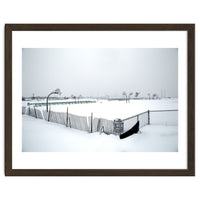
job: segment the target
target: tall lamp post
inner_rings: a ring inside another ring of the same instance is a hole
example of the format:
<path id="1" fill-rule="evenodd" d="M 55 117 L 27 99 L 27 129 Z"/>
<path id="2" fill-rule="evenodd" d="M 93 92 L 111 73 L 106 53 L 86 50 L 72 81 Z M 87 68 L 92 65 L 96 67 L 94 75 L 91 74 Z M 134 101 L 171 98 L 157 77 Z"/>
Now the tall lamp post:
<path id="1" fill-rule="evenodd" d="M 50 95 L 55 94 L 60 94 L 61 93 L 60 89 L 57 88 L 56 90 L 52 92 L 47 96 L 46 105 L 46 110 L 48 113 L 48 100 L 50 96 Z"/>
<path id="2" fill-rule="evenodd" d="M 134 94 L 132 93 L 133 92 L 129 93 L 129 97 L 128 98 L 130 103 L 130 96 Z"/>
<path id="3" fill-rule="evenodd" d="M 126 104 L 127 102 L 127 94 L 128 93 L 124 92 L 121 94 L 124 95 L 126 98 Z"/>

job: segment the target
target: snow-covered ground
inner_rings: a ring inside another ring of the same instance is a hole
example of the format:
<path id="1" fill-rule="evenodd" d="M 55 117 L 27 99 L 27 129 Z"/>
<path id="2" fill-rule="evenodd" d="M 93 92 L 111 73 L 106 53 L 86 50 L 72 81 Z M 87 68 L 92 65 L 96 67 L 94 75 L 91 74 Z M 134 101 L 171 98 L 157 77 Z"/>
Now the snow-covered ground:
<path id="1" fill-rule="evenodd" d="M 157 117 L 152 116 L 151 125 L 147 125 L 140 130 L 140 133 L 133 135 L 125 139 L 120 140 L 119 136 L 103 134 L 98 132 L 90 133 L 70 128 L 59 124 L 48 122 L 44 120 L 34 118 L 23 114 L 22 120 L 23 124 L 22 143 L 22 148 L 23 152 L 178 152 L 178 117 L 177 112 L 173 113 L 163 114 L 158 113 Z M 92 111 L 95 116 L 110 119 L 120 118 L 123 119 L 148 110 L 153 110 L 178 109 L 178 99 L 166 99 L 164 100 L 133 100 L 129 103 L 122 101 L 98 101 L 97 103 L 87 104 L 59 105 L 50 106 L 52 111 L 66 112 L 67 105 L 70 113 L 76 114 L 84 116 L 89 116 Z M 39 107 L 40 110 L 45 109 L 45 107 Z M 169 122 L 171 123 L 166 123 L 165 121 Z"/>
<path id="2" fill-rule="evenodd" d="M 67 107 L 68 107 L 69 113 L 84 116 L 90 116 L 92 112 L 94 117 L 96 117 L 108 119 L 113 120 L 117 118 L 119 118 L 124 119 L 142 112 L 144 112 L 148 110 L 167 110 L 178 109 L 178 99 L 164 99 L 160 100 L 131 100 L 129 104 L 124 101 L 114 101 L 100 100 L 96 102 L 98 103 L 81 104 L 77 104 L 53 105 L 50 106 L 52 111 L 65 112 L 67 111 Z M 46 106 L 42 106 L 37 108 L 41 110 L 46 110 Z M 23 102 L 23 106 L 27 104 L 27 102 Z M 33 102 L 38 102 L 36 101 L 30 101 Z M 46 102 L 44 101 L 39 101 L 42 102 Z M 68 101 L 70 100 L 65 100 Z"/>
<path id="3" fill-rule="evenodd" d="M 30 116 L 23 115 L 23 152 L 90 152 L 88 151 L 97 152 L 174 152 L 178 151 L 178 137 L 177 126 L 149 125 L 146 126 L 140 130 L 141 132 L 121 140 L 118 136 L 112 135 L 105 135 L 107 134 L 97 132 L 93 133 L 89 133 L 82 131 L 71 129 L 62 125 L 52 123 L 44 120 L 36 119 Z"/>

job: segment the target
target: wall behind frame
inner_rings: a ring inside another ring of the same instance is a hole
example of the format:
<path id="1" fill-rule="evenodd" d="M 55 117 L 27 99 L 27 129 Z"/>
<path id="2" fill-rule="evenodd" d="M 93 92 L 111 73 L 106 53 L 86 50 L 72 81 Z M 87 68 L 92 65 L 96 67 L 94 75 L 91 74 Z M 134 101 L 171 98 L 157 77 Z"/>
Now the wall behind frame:
<path id="1" fill-rule="evenodd" d="M 189 1 L 174 1 L 170 0 L 165 2 L 157 0 L 150 1 L 146 0 L 136 1 L 129 1 L 125 0 L 120 2 L 115 0 L 108 1 L 104 0 L 97 2 L 88 0 L 84 1 L 78 0 L 73 2 L 64 0 L 54 1 L 41 1 L 37 0 L 28 2 L 24 0 L 15 1 L 2 0 L 0 4 L 0 25 L 1 29 L 0 34 L 0 44 L 2 44 L 0 49 L 1 83 L 0 90 L 1 94 L 0 101 L 0 125 L 1 129 L 0 140 L 0 183 L 1 189 L 0 198 L 8 200 L 14 199 L 18 200 L 33 199 L 89 199 L 135 199 L 179 199 L 199 199 L 200 171 L 200 159 L 196 156 L 196 177 L 5 177 L 4 174 L 4 44 L 4 24 L 7 23 L 196 23 L 196 54 L 197 56 L 200 52 L 199 48 L 200 44 L 198 37 L 200 30 L 200 15 L 198 9 L 198 1 L 193 0 Z M 200 70 L 196 68 L 196 102 L 200 102 L 200 94 L 197 86 L 200 85 L 200 81 L 198 75 Z M 200 128 L 196 122 L 196 155 L 198 155 L 200 150 L 200 138 L 198 135 Z M 199 104 L 196 104 L 196 121 L 200 120 Z M 200 63 L 200 58 L 196 56 L 196 66 Z"/>

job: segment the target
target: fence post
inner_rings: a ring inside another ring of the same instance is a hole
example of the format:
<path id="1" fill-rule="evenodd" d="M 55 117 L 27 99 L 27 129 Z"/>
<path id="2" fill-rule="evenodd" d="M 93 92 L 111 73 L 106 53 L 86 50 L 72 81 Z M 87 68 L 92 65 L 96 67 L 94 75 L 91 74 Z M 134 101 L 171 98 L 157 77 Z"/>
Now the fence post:
<path id="1" fill-rule="evenodd" d="M 66 120 L 66 127 L 68 127 L 68 107 L 67 107 Z"/>
<path id="2" fill-rule="evenodd" d="M 148 125 L 150 125 L 150 111 L 148 109 Z"/>
<path id="3" fill-rule="evenodd" d="M 37 119 L 37 115 L 36 111 L 35 106 L 34 107 L 35 116 Z"/>
<path id="4" fill-rule="evenodd" d="M 91 134 L 93 130 L 92 131 L 93 121 L 93 113 L 91 113 Z"/>
<path id="5" fill-rule="evenodd" d="M 71 129 L 71 121 L 69 116 L 69 126 Z"/>

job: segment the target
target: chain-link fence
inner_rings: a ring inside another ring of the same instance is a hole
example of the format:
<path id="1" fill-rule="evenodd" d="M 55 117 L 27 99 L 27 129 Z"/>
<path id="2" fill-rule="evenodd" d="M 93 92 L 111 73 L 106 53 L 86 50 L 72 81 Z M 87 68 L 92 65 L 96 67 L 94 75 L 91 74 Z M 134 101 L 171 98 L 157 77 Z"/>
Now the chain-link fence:
<path id="1" fill-rule="evenodd" d="M 122 120 L 124 123 L 124 132 L 125 132 L 132 128 L 137 122 L 138 121 L 140 121 L 140 125 L 139 128 L 141 128 L 148 124 L 149 124 L 149 111 L 147 111 L 142 113 L 141 113 L 128 118 Z"/>
<path id="2" fill-rule="evenodd" d="M 22 114 L 25 114 L 26 112 L 26 107 L 24 106 L 22 106 Z"/>
<path id="3" fill-rule="evenodd" d="M 25 108 L 27 107 L 23 108 L 22 106 L 22 114 L 26 114 L 36 118 L 43 119 L 43 116 L 41 111 L 35 107 L 29 108 L 31 107 Z"/>
<path id="4" fill-rule="evenodd" d="M 150 120 L 150 124 L 153 125 L 162 125 L 171 126 L 178 125 L 178 110 L 151 110 L 150 113 L 150 117 L 149 115 Z"/>
<path id="5" fill-rule="evenodd" d="M 125 132 L 132 128 L 136 123 L 138 120 L 140 123 L 139 129 L 140 127 L 140 129 L 146 125 L 164 125 L 169 126 L 178 125 L 178 110 L 148 110 L 148 111 L 138 114 L 128 118 L 122 120 L 124 123 L 124 132 Z"/>

